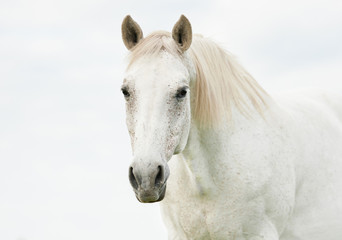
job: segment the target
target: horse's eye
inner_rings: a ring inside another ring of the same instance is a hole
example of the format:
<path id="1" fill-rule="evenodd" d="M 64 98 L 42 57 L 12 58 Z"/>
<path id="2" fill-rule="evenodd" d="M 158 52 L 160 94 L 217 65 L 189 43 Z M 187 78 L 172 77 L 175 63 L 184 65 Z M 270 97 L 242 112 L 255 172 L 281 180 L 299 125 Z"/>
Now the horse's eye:
<path id="1" fill-rule="evenodd" d="M 180 99 L 185 97 L 187 93 L 187 88 L 182 88 L 178 90 L 176 96 L 176 98 Z"/>
<path id="2" fill-rule="evenodd" d="M 121 90 L 123 94 L 126 98 L 130 96 L 130 94 L 126 88 L 122 88 Z"/>

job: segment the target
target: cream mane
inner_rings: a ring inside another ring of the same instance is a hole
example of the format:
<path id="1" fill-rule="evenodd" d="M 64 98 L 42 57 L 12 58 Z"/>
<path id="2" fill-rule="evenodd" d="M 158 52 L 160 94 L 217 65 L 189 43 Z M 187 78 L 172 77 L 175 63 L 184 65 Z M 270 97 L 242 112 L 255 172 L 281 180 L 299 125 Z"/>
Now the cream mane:
<path id="1" fill-rule="evenodd" d="M 252 105 L 261 115 L 265 104 L 265 98 L 267 94 L 247 71 L 238 63 L 234 57 L 212 41 L 199 35 L 195 35 L 190 48 L 187 52 L 192 60 L 196 69 L 196 79 L 192 91 L 194 98 L 194 106 L 192 106 L 192 112 L 193 118 L 197 121 L 200 126 L 211 126 L 216 124 L 226 117 L 231 117 L 231 108 L 233 103 L 239 111 L 247 117 Z M 129 66 L 137 59 L 143 56 L 150 55 L 156 55 L 162 51 L 166 51 L 173 55 L 182 59 L 183 55 L 169 32 L 159 31 L 151 34 L 142 40 L 131 50 Z"/>

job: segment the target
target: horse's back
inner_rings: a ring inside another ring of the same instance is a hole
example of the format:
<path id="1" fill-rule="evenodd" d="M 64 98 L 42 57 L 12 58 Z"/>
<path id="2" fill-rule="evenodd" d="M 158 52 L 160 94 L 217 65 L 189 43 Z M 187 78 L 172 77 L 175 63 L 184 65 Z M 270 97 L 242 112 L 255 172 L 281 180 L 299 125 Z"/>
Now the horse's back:
<path id="1" fill-rule="evenodd" d="M 342 230 L 341 226 L 342 222 L 342 94 L 331 93 L 316 91 L 297 93 L 293 95 L 285 101 L 281 101 L 285 109 L 289 114 L 293 120 L 292 132 L 295 140 L 294 146 L 296 153 L 294 161 L 296 176 L 296 198 L 294 208 L 288 226 L 281 236 L 281 240 L 305 239 L 316 240 L 325 239 L 334 240 L 342 239 Z"/>
<path id="2" fill-rule="evenodd" d="M 342 124 L 342 89 L 339 91 L 326 90 L 322 90 L 314 88 L 309 89 L 304 89 L 291 92 L 293 93 L 279 95 L 279 98 L 287 99 L 285 101 L 293 104 L 297 104 L 301 107 L 307 107 L 310 109 L 312 108 L 316 110 L 331 111 L 331 113 L 341 121 L 340 124 Z M 292 98 L 292 100 L 288 99 Z M 301 109 L 304 110 L 306 109 Z"/>

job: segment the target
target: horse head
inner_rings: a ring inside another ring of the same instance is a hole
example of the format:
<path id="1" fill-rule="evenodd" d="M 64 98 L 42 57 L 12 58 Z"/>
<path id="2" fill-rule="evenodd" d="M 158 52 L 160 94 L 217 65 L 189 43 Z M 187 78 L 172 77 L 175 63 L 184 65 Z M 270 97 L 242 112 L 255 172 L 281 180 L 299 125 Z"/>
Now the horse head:
<path id="1" fill-rule="evenodd" d="M 182 15 L 173 28 L 172 34 L 165 32 L 156 32 L 145 38 L 139 25 L 128 15 L 122 23 L 122 36 L 124 44 L 130 51 L 130 63 L 127 69 L 122 87 L 122 92 L 126 101 L 126 121 L 131 140 L 133 159 L 129 169 L 129 179 L 137 198 L 141 202 L 153 202 L 160 201 L 165 197 L 166 183 L 170 173 L 168 163 L 172 155 L 182 152 L 186 145 L 189 134 L 191 120 L 190 99 L 191 79 L 194 79 L 195 71 L 186 52 L 190 47 L 192 39 L 192 32 L 190 23 L 187 18 Z"/>

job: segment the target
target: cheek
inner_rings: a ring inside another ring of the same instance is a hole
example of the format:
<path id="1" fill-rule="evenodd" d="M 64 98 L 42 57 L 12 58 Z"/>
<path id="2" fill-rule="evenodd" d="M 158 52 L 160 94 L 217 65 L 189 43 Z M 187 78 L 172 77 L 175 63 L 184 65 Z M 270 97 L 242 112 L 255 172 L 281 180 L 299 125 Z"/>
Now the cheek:
<path id="1" fill-rule="evenodd" d="M 131 100 L 126 102 L 126 121 L 127 129 L 128 129 L 131 140 L 131 145 L 133 149 L 135 138 L 135 130 L 136 118 L 135 120 L 136 112 L 136 108 L 134 103 Z"/>
<path id="2" fill-rule="evenodd" d="M 167 153 L 173 155 L 175 150 L 182 141 L 184 137 L 188 135 L 189 126 L 190 122 L 190 109 L 187 102 L 182 102 L 181 104 L 179 103 L 172 108 L 170 108 L 168 113 L 169 119 L 169 132 L 167 142 Z"/>
<path id="3" fill-rule="evenodd" d="M 131 139 L 132 147 L 133 147 L 134 143 L 133 145 L 135 138 L 135 129 L 134 125 L 135 121 L 133 116 L 127 115 L 126 118 L 126 123 L 129 134 Z"/>

